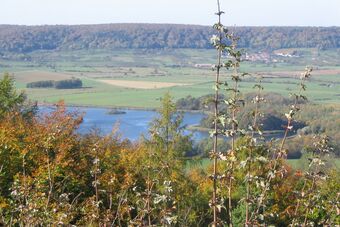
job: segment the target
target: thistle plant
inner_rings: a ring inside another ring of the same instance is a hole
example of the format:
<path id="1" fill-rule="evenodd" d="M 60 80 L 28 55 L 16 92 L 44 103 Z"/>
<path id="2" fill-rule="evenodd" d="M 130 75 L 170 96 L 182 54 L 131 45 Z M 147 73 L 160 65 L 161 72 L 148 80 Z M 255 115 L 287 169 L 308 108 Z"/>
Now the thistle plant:
<path id="1" fill-rule="evenodd" d="M 145 152 L 140 161 L 144 164 L 141 168 L 141 176 L 143 184 L 141 187 L 136 185 L 133 189 L 134 196 L 136 197 L 135 208 L 137 215 L 131 220 L 131 224 L 138 225 L 146 225 L 151 226 L 155 224 L 172 225 L 177 222 L 178 203 L 177 205 L 175 186 L 176 182 L 175 175 L 179 174 L 183 167 L 183 163 L 181 159 L 182 152 L 177 145 L 183 142 L 187 138 L 181 134 L 183 129 L 181 125 L 182 123 L 182 117 L 177 111 L 169 93 L 165 93 L 160 110 L 159 111 L 159 117 L 155 119 L 150 125 L 150 138 L 144 138 Z"/>
<path id="2" fill-rule="evenodd" d="M 311 154 L 310 158 L 308 160 L 308 168 L 304 175 L 304 182 L 301 190 L 296 192 L 298 198 L 295 207 L 295 209 L 291 226 L 301 225 L 304 226 L 310 225 L 308 221 L 309 216 L 313 214 L 315 211 L 324 210 L 324 212 L 331 212 L 325 210 L 324 206 L 325 207 L 320 190 L 320 185 L 327 180 L 328 176 L 327 172 L 325 170 L 325 166 L 327 161 L 324 159 L 326 155 L 328 155 L 333 152 L 333 148 L 329 144 L 330 140 L 328 136 L 320 136 L 322 137 L 315 136 L 317 141 L 313 143 L 313 147 L 307 149 L 307 152 Z M 331 224 L 326 222 L 322 223 L 317 223 L 324 225 Z"/>
<path id="3" fill-rule="evenodd" d="M 100 204 L 101 202 L 99 196 L 99 187 L 100 183 L 99 178 L 99 174 L 101 173 L 100 164 L 99 151 L 99 147 L 98 143 L 95 143 L 92 148 L 93 162 L 93 169 L 90 171 L 93 178 L 92 185 L 95 191 L 95 200 L 94 202 L 95 206 L 95 210 L 96 216 L 95 214 L 95 219 L 99 221 L 100 219 Z"/>
<path id="4" fill-rule="evenodd" d="M 213 68 L 216 72 L 215 83 L 214 88 L 215 92 L 214 99 L 214 129 L 210 133 L 213 138 L 213 149 L 210 154 L 213 161 L 213 173 L 211 176 L 213 183 L 213 193 L 210 205 L 213 211 L 213 227 L 224 222 L 218 219 L 218 212 L 221 212 L 221 208 L 226 208 L 227 214 L 227 225 L 232 226 L 232 209 L 233 174 L 233 170 L 235 166 L 236 158 L 236 139 L 238 135 L 244 135 L 246 131 L 239 129 L 237 114 L 240 108 L 244 105 L 244 101 L 240 97 L 239 84 L 241 80 L 241 77 L 247 75 L 246 73 L 240 73 L 239 70 L 241 59 L 241 51 L 237 49 L 237 43 L 238 39 L 233 33 L 229 33 L 228 29 L 221 23 L 221 16 L 224 12 L 220 8 L 220 4 L 217 0 L 218 10 L 216 14 L 218 17 L 218 22 L 213 26 L 218 35 L 214 35 L 211 40 L 212 44 L 217 49 L 217 63 Z M 226 152 L 218 150 L 217 145 L 217 141 L 219 136 L 231 138 L 231 149 Z M 234 84 L 230 86 L 227 82 L 221 82 L 221 68 L 231 72 L 231 80 Z M 222 188 L 218 189 L 219 183 L 222 183 L 227 189 L 227 195 L 228 199 L 227 206 L 225 206 L 224 201 L 225 199 L 217 193 L 222 191 Z M 222 174 L 222 170 L 218 170 L 218 161 L 223 159 L 225 166 Z M 226 93 L 225 98 L 221 98 L 222 88 Z M 222 63 L 222 56 L 227 56 L 227 59 Z M 224 112 L 222 106 L 226 107 Z"/>
<path id="5" fill-rule="evenodd" d="M 294 120 L 294 117 L 301 109 L 299 105 L 299 101 L 302 100 L 307 100 L 307 97 L 302 93 L 305 92 L 307 87 L 305 82 L 310 78 L 312 70 L 314 70 L 310 67 L 305 67 L 305 72 L 301 73 L 299 87 L 298 93 L 294 93 L 290 94 L 294 99 L 294 101 L 293 106 L 292 104 L 288 113 L 285 113 L 285 117 L 287 118 L 287 124 L 285 128 L 285 131 L 284 136 L 282 140 L 281 145 L 279 149 L 278 157 L 282 157 L 286 156 L 286 151 L 285 153 L 284 147 L 288 134 L 293 128 L 292 124 Z"/>
<path id="6" fill-rule="evenodd" d="M 213 219 L 212 226 L 217 226 L 219 222 L 218 221 L 218 203 L 217 186 L 219 177 L 218 168 L 219 151 L 217 149 L 218 138 L 219 134 L 218 129 L 219 105 L 219 91 L 221 82 L 220 81 L 220 71 L 222 66 L 221 61 L 223 51 L 226 45 L 222 43 L 223 35 L 226 31 L 221 22 L 221 15 L 225 12 L 221 11 L 220 4 L 219 0 L 217 0 L 218 10 L 216 14 L 218 17 L 218 22 L 214 25 L 214 29 L 218 32 L 218 35 L 214 35 L 211 39 L 212 45 L 216 48 L 217 52 L 217 65 L 215 65 L 216 71 L 215 83 L 214 108 L 214 130 L 210 133 L 213 138 L 213 149 L 210 154 L 210 156 L 213 160 L 213 173 L 211 176 L 213 183 L 213 188 L 212 199 L 210 205 L 213 211 Z"/>
<path id="7" fill-rule="evenodd" d="M 237 42 L 239 38 L 233 35 L 233 33 L 227 36 L 231 41 L 231 45 L 227 49 L 227 53 L 230 58 L 224 63 L 224 67 L 228 70 L 232 70 L 231 77 L 232 82 L 233 80 L 233 85 L 230 89 L 227 83 L 225 83 L 225 90 L 230 92 L 229 98 L 222 101 L 227 105 L 228 113 L 222 117 L 222 122 L 225 127 L 224 134 L 227 137 L 231 138 L 231 150 L 228 151 L 227 156 L 227 167 L 226 171 L 228 195 L 228 207 L 227 211 L 228 215 L 228 222 L 231 227 L 232 225 L 232 200 L 233 182 L 234 180 L 233 173 L 237 159 L 236 152 L 239 150 L 236 146 L 236 140 L 237 136 L 245 136 L 245 130 L 239 128 L 239 123 L 237 118 L 237 114 L 240 109 L 245 104 L 240 95 L 239 84 L 244 76 L 249 75 L 246 73 L 239 73 L 239 69 L 241 61 L 241 51 L 237 49 Z M 230 127 L 226 127 L 228 124 Z"/>
<path id="8" fill-rule="evenodd" d="M 251 133 L 250 137 L 247 144 L 248 148 L 247 150 L 248 152 L 246 159 L 240 162 L 240 166 L 246 168 L 246 173 L 245 178 L 246 186 L 245 209 L 246 209 L 245 218 L 245 226 L 251 225 L 250 221 L 251 217 L 252 205 L 255 204 L 255 200 L 256 196 L 252 194 L 252 190 L 253 182 L 256 182 L 257 186 L 261 184 L 261 177 L 254 174 L 253 165 L 256 161 L 260 160 L 263 162 L 268 162 L 267 158 L 263 156 L 258 156 L 253 152 L 261 145 L 258 141 L 259 139 L 263 139 L 262 136 L 263 133 L 259 124 L 259 119 L 262 115 L 260 108 L 260 104 L 266 100 L 262 96 L 262 92 L 264 88 L 262 85 L 262 76 L 258 76 L 258 83 L 255 84 L 253 88 L 256 89 L 256 94 L 252 101 L 254 105 L 254 109 L 251 114 L 252 118 L 252 124 L 247 127 Z"/>
<path id="9" fill-rule="evenodd" d="M 144 183 L 144 187 L 134 186 L 132 190 L 136 199 L 134 208 L 137 212 L 137 214 L 129 224 L 145 226 L 143 225 L 151 226 L 156 223 L 161 223 L 165 225 L 176 223 L 176 216 L 173 212 L 177 209 L 173 197 L 173 192 L 172 183 L 170 179 L 170 165 L 167 158 L 157 150 L 157 144 L 150 141 L 148 141 L 145 165 L 142 170 L 146 172 L 146 176 L 143 176 Z"/>
<path id="10" fill-rule="evenodd" d="M 153 191 L 155 186 L 156 182 L 151 174 L 154 172 L 151 161 L 152 160 L 154 155 L 152 151 L 152 148 L 150 148 L 149 150 L 148 148 L 148 153 L 149 157 L 147 161 L 147 166 L 145 167 L 147 172 L 146 184 L 146 188 L 144 194 L 145 198 L 144 199 L 144 215 L 143 213 L 140 218 L 142 221 L 145 217 L 142 216 L 146 216 L 148 225 L 150 226 L 152 225 L 152 221 L 151 217 L 153 208 L 152 207 L 152 202 L 154 195 Z"/>
<path id="11" fill-rule="evenodd" d="M 306 67 L 305 72 L 301 73 L 298 91 L 299 92 L 290 94 L 294 99 L 293 103 L 290 107 L 289 111 L 285 115 L 287 120 L 287 124 L 285 127 L 284 135 L 280 144 L 278 148 L 274 148 L 272 160 L 270 166 L 271 166 L 264 181 L 261 184 L 261 192 L 258 197 L 256 207 L 254 213 L 252 214 L 251 221 L 265 222 L 264 210 L 266 206 L 266 202 L 268 199 L 268 195 L 273 185 L 273 180 L 278 177 L 282 177 L 283 178 L 286 171 L 285 167 L 282 164 L 283 159 L 287 157 L 287 152 L 284 148 L 289 132 L 293 130 L 293 123 L 296 115 L 301 109 L 299 101 L 303 100 L 307 100 L 307 98 L 304 94 L 304 91 L 306 91 L 306 81 L 311 77 L 312 67 Z M 273 216 L 274 214 L 270 214 Z"/>

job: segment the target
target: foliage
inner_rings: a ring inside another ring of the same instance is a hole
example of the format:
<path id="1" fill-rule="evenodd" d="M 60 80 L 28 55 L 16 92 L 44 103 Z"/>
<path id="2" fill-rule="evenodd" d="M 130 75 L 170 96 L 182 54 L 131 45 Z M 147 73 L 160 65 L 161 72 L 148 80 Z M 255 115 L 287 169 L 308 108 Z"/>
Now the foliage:
<path id="1" fill-rule="evenodd" d="M 69 80 L 65 80 L 55 81 L 54 83 L 54 87 L 57 89 L 68 89 L 81 88 L 82 86 L 82 81 L 79 79 L 74 78 Z"/>
<path id="2" fill-rule="evenodd" d="M 28 101 L 24 92 L 17 93 L 14 83 L 14 79 L 7 73 L 5 73 L 3 78 L 0 81 L 0 117 L 3 117 L 6 113 L 13 112 L 17 112 L 27 117 L 30 115 L 34 114 L 36 110 L 36 104 L 33 104 Z"/>
<path id="3" fill-rule="evenodd" d="M 108 225 L 123 225 L 132 224 L 139 225 L 147 223 L 169 225 L 177 224 L 191 225 L 198 220 L 205 224 L 207 203 L 197 189 L 198 183 L 186 174 L 182 157 L 186 150 L 182 146 L 178 146 L 178 142 L 189 136 L 182 136 L 175 123 L 180 123 L 180 118 L 174 109 L 170 96 L 166 95 L 163 100 L 164 106 L 160 111 L 160 117 L 150 129 L 153 133 L 150 138 L 133 145 L 127 141 L 122 141 L 113 135 L 101 136 L 94 131 L 87 135 L 79 135 L 76 130 L 83 119 L 76 113 L 67 112 L 63 103 L 59 103 L 55 112 L 41 116 L 35 116 L 29 122 L 20 115 L 6 114 L 0 123 L 0 182 L 0 224 L 7 225 L 93 225 L 97 226 Z"/>
<path id="4" fill-rule="evenodd" d="M 28 88 L 46 88 L 53 87 L 57 89 L 70 89 L 81 88 L 82 86 L 82 82 L 80 79 L 72 78 L 73 79 L 56 81 L 51 80 L 45 81 L 38 81 L 29 83 L 25 86 Z"/>
<path id="5" fill-rule="evenodd" d="M 26 84 L 26 87 L 29 88 L 46 88 L 53 87 L 54 85 L 54 81 L 52 80 L 47 80 L 45 81 L 39 81 L 33 82 Z"/>
<path id="6" fill-rule="evenodd" d="M 205 158 L 209 157 L 209 153 L 213 148 L 213 140 L 212 142 L 210 138 L 206 138 L 201 140 L 196 144 L 195 145 L 194 150 L 196 154 L 201 156 L 201 157 Z M 218 138 L 217 144 L 217 148 L 220 150 L 228 150 L 230 149 L 230 145 L 228 141 L 223 138 Z"/>
<path id="7" fill-rule="evenodd" d="M 183 157 L 192 150 L 192 145 L 193 143 L 190 137 L 190 135 L 184 136 L 183 133 L 184 128 L 182 124 L 183 120 L 182 114 L 178 113 L 175 105 L 169 93 L 165 93 L 165 94 L 161 101 L 162 104 L 159 110 L 159 115 L 160 117 L 153 120 L 150 127 L 151 140 L 158 144 L 158 146 L 164 146 L 158 148 L 165 150 L 165 152 L 176 152 L 178 157 Z"/>
<path id="8" fill-rule="evenodd" d="M 218 22 L 214 25 L 217 35 L 213 35 L 211 39 L 212 45 L 217 49 L 217 63 L 213 69 L 217 71 L 214 88 L 213 109 L 212 118 L 213 126 L 210 133 L 214 143 L 210 156 L 212 160 L 212 164 L 210 177 L 212 181 L 212 197 L 210 204 L 213 214 L 212 226 L 226 225 L 233 226 L 235 222 L 233 212 L 241 212 L 235 206 L 243 203 L 245 207 L 244 226 L 276 224 L 274 225 L 297 225 L 334 224 L 333 220 L 323 218 L 317 221 L 313 219 L 323 211 L 321 195 L 317 186 L 320 179 L 326 179 L 327 174 L 320 170 L 319 166 L 324 164 L 321 154 L 331 152 L 329 145 L 329 139 L 326 135 L 319 142 L 315 143 L 315 150 L 309 166 L 317 165 L 313 171 L 307 171 L 303 177 L 303 187 L 299 188 L 299 181 L 292 183 L 288 189 L 281 188 L 281 182 L 290 179 L 295 179 L 290 177 L 291 173 L 289 167 L 284 165 L 284 161 L 287 156 L 288 152 L 285 148 L 289 134 L 295 126 L 296 117 L 301 111 L 301 106 L 307 98 L 304 93 L 306 89 L 306 81 L 311 77 L 312 67 L 306 67 L 305 72 L 301 73 L 300 81 L 296 93 L 291 93 L 292 100 L 288 112 L 284 114 L 286 121 L 284 128 L 284 134 L 281 142 L 275 141 L 267 144 L 263 139 L 263 134 L 260 120 L 263 115 L 260 106 L 265 100 L 262 93 L 263 87 L 260 80 L 254 87 L 257 91 L 252 100 L 254 111 L 247 111 L 252 120 L 247 122 L 250 134 L 246 135 L 246 130 L 240 128 L 239 113 L 247 100 L 242 99 L 239 88 L 242 81 L 242 77 L 249 74 L 239 72 L 242 52 L 237 49 L 238 38 L 221 24 L 221 16 L 224 12 L 220 10 L 220 2 L 217 0 L 218 10 Z M 220 135 L 230 138 L 231 149 L 226 152 L 217 149 L 217 139 Z M 224 67 L 230 71 L 232 86 L 229 81 L 221 82 L 221 71 Z M 274 202 L 277 196 L 282 197 L 280 191 L 284 191 L 284 196 L 291 197 L 292 206 L 280 201 Z M 287 210 L 288 216 L 279 212 L 282 208 Z M 219 93 L 224 91 L 226 95 L 221 98 Z M 222 56 L 227 56 L 223 63 Z M 296 190 L 295 194 L 291 194 L 293 190 Z M 301 211 L 301 204 L 305 207 Z M 336 214 L 337 209 L 331 211 Z M 306 196 L 307 190 L 309 194 Z"/>
<path id="9" fill-rule="evenodd" d="M 312 139 L 314 135 L 323 133 L 329 135 L 331 139 L 330 143 L 335 147 L 334 151 L 336 156 L 339 156 L 340 138 L 339 118 L 340 110 L 338 105 L 326 105 L 318 104 L 300 99 L 299 104 L 303 110 L 296 117 L 295 121 L 292 122 L 293 128 L 288 139 L 289 143 L 286 144 L 288 152 L 288 158 L 300 158 L 305 147 L 312 145 Z M 286 98 L 279 94 L 263 91 L 262 96 L 265 100 L 259 108 L 259 111 L 264 114 L 258 120 L 258 124 L 264 132 L 274 130 L 273 133 L 277 133 L 283 130 L 285 125 L 287 125 L 287 120 L 281 110 L 290 104 L 291 100 L 292 99 Z M 212 107 L 206 104 L 206 100 L 211 99 L 211 95 L 209 96 L 202 96 L 198 98 L 187 97 L 187 98 L 178 100 L 176 103 L 177 107 L 186 110 L 191 110 L 193 103 L 200 103 L 195 105 L 203 109 L 208 113 L 207 117 L 203 118 L 200 125 L 205 128 L 213 128 L 213 120 Z M 248 127 L 252 122 L 253 107 L 252 98 L 257 95 L 253 92 L 242 95 L 245 102 L 245 104 L 243 108 L 239 110 L 238 114 L 239 126 L 249 130 Z"/>
<path id="10" fill-rule="evenodd" d="M 55 112 L 43 115 L 34 115 L 28 119 L 17 112 L 20 102 L 5 112 L 0 120 L 0 223 L 7 226 L 24 225 L 90 225 L 94 226 L 115 225 L 119 226 L 134 225 L 147 225 L 208 226 L 213 220 L 210 205 L 212 189 L 212 181 L 206 178 L 212 169 L 193 168 L 187 169 L 183 158 L 190 144 L 190 137 L 182 135 L 181 119 L 169 94 L 165 94 L 159 116 L 150 127 L 150 136 L 136 143 L 122 140 L 114 134 L 102 136 L 95 131 L 86 135 L 78 134 L 77 129 L 82 120 L 80 114 L 68 112 L 63 103 L 59 103 Z M 264 185 L 267 180 L 267 174 L 271 173 L 275 159 L 275 150 L 273 145 L 260 142 L 255 143 L 254 138 L 250 135 L 234 140 L 234 156 L 226 156 L 224 151 L 233 148 L 223 142 L 218 149 L 223 151 L 218 167 L 222 174 L 218 194 L 221 220 L 229 220 L 229 215 L 223 207 L 228 207 L 228 198 L 231 198 L 233 225 L 242 225 L 245 221 L 247 208 L 250 215 L 249 221 L 260 221 L 266 225 L 285 226 L 290 224 L 294 216 L 299 223 L 307 217 L 307 223 L 337 225 L 339 221 L 336 211 L 338 207 L 339 175 L 337 169 L 319 168 L 319 160 L 325 160 L 319 154 L 327 149 L 329 142 L 327 138 L 312 138 L 316 145 L 305 151 L 313 154 L 311 168 L 305 173 L 301 170 L 295 171 L 284 164 L 284 160 L 277 160 L 277 167 L 283 170 L 272 180 L 266 193 L 265 208 L 253 216 Z M 231 194 L 224 185 L 229 185 L 227 174 L 233 177 Z M 232 158 L 234 168 L 230 172 L 230 162 L 225 158 Z M 11 96 L 17 97 L 17 93 L 11 87 Z M 245 196 L 249 185 L 249 197 Z M 256 128 L 256 124 L 252 124 L 254 133 Z M 251 205 L 247 207 L 245 201 L 249 201 Z M 256 93 L 259 98 L 264 95 Z M 302 189 L 305 181 L 307 186 Z"/>
<path id="11" fill-rule="evenodd" d="M 263 117 L 259 119 L 259 124 L 264 131 L 283 130 L 283 125 L 286 125 L 286 120 L 282 113 L 281 114 L 279 110 L 283 108 L 289 104 L 289 99 L 283 97 L 283 96 L 276 93 L 264 93 L 263 96 L 265 98 L 266 102 L 262 104 L 260 108 L 261 112 L 267 112 Z M 190 96 L 178 100 L 176 103 L 177 108 L 188 110 L 196 110 L 197 108 L 204 109 L 208 111 L 209 115 L 201 120 L 200 126 L 207 128 L 213 128 L 213 123 L 212 125 L 213 120 L 212 107 L 206 104 L 207 100 L 212 97 L 210 96 L 202 96 L 198 98 L 194 98 Z M 238 114 L 239 116 L 239 124 L 241 128 L 247 128 L 250 123 L 251 125 L 252 118 L 251 114 L 253 110 L 253 106 L 251 105 L 252 99 L 256 94 L 252 93 L 248 93 L 243 95 L 243 99 L 245 100 L 245 104 L 243 108 L 239 110 Z M 299 129 L 304 127 L 306 125 L 302 122 L 295 121 L 294 124 L 294 129 Z M 222 94 L 221 95 L 221 99 L 226 97 Z M 221 110 L 224 111 L 223 107 L 222 105 Z"/>
<path id="12" fill-rule="evenodd" d="M 209 37 L 213 34 L 213 30 L 209 26 L 186 25 L 142 24 L 105 24 L 103 25 L 76 25 L 68 26 L 64 25 L 48 26 L 27 26 L 5 25 L 0 25 L 0 52 L 6 52 L 25 53 L 40 50 L 55 50 L 104 49 L 140 48 L 145 49 L 180 48 L 211 48 L 209 41 Z M 239 42 L 240 47 L 244 48 L 259 49 L 271 49 L 294 48 L 312 48 L 327 49 L 340 47 L 340 41 L 338 37 L 339 31 L 339 27 L 237 27 L 234 34 L 241 38 Z M 306 36 L 310 37 L 306 42 Z"/>
<path id="13" fill-rule="evenodd" d="M 5 73 L 3 78 L 0 82 L 0 103 L 1 107 L 0 110 L 1 115 L 2 115 L 7 112 L 9 112 L 17 108 L 24 103 L 25 99 L 25 97 L 24 93 L 19 93 L 18 95 L 14 86 L 14 79 L 10 77 L 8 73 Z"/>

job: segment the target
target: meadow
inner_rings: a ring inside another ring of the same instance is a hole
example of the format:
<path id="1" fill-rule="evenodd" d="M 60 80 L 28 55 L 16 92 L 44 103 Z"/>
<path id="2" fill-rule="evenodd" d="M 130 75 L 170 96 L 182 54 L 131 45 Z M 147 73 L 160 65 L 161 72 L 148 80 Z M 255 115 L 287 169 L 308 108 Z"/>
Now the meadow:
<path id="1" fill-rule="evenodd" d="M 24 90 L 30 99 L 36 100 L 40 103 L 53 103 L 63 99 L 68 105 L 149 108 L 159 107 L 159 100 L 167 90 L 177 99 L 190 95 L 196 97 L 212 93 L 213 87 L 214 73 L 209 66 L 215 63 L 215 50 L 199 49 L 145 50 L 141 49 L 133 50 L 100 50 L 61 51 L 38 51 L 12 59 L 0 59 L 0 71 L 10 73 L 15 77 L 17 88 Z M 340 64 L 339 60 L 340 54 L 340 49 L 321 51 L 314 49 L 294 49 L 300 56 L 292 58 L 279 56 L 274 53 L 289 52 L 294 51 L 289 49 L 275 51 L 267 58 L 253 62 L 245 61 L 240 69 L 253 75 L 245 77 L 240 89 L 244 93 L 253 92 L 254 77 L 260 75 L 264 77 L 263 84 L 267 92 L 277 92 L 287 97 L 297 86 L 299 75 L 304 69 L 306 65 L 312 65 L 315 69 L 311 80 L 308 84 L 307 96 L 314 102 L 336 104 L 340 103 Z M 72 77 L 80 78 L 83 82 L 83 88 L 79 89 L 60 90 L 54 89 L 26 89 L 26 83 L 42 80 L 62 80 Z M 249 51 L 250 55 L 258 56 L 262 53 Z M 224 77 L 228 81 L 228 74 L 224 73 Z"/>

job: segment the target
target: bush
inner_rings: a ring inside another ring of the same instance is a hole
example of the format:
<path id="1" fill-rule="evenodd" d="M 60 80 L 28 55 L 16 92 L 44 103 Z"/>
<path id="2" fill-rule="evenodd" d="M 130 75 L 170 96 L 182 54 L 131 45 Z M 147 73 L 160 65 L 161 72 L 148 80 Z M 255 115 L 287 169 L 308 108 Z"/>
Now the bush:
<path id="1" fill-rule="evenodd" d="M 48 80 L 46 81 L 38 81 L 29 83 L 25 86 L 28 88 L 47 88 L 54 87 L 54 81 L 52 80 Z"/>
<path id="2" fill-rule="evenodd" d="M 54 87 L 57 89 L 68 89 L 81 88 L 82 86 L 82 81 L 79 79 L 77 79 L 73 78 L 69 80 L 65 80 L 57 81 L 54 83 Z"/>
<path id="3" fill-rule="evenodd" d="M 51 88 L 53 87 L 57 89 L 70 89 L 81 88 L 82 86 L 82 82 L 81 80 L 76 78 L 72 78 L 72 79 L 56 81 L 51 80 L 43 81 L 38 81 L 29 83 L 25 86 L 28 88 Z"/>

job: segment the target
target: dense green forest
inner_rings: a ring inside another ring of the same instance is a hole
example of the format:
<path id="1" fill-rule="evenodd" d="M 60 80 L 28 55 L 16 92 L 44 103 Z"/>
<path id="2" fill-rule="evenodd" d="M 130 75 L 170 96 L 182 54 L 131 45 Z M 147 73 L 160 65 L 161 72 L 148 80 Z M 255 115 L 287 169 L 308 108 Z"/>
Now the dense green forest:
<path id="1" fill-rule="evenodd" d="M 57 89 L 70 89 L 81 88 L 82 86 L 82 82 L 81 80 L 76 78 L 72 78 L 72 79 L 56 81 L 51 80 L 41 81 L 32 82 L 27 84 L 26 87 L 29 88 L 48 88 L 53 87 Z"/>
<path id="2" fill-rule="evenodd" d="M 154 24 L 102 24 L 100 25 L 76 25 L 68 26 L 64 25 L 28 26 L 6 25 L 0 25 L 0 56 L 7 52 L 25 53 L 40 50 L 73 50 L 97 48 L 103 49 L 110 48 L 145 48 L 149 49 L 158 48 L 212 48 L 209 41 L 214 29 L 208 26 L 186 25 Z M 239 41 L 239 47 L 244 48 L 273 50 L 283 48 L 312 48 L 327 49 L 340 47 L 340 27 L 237 27 L 231 29 L 235 30 L 235 34 L 241 38 Z"/>

